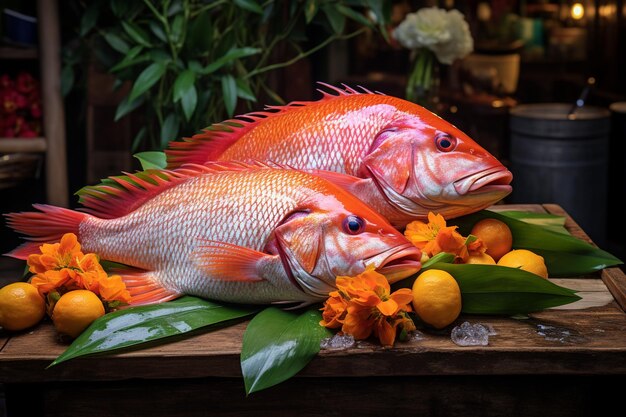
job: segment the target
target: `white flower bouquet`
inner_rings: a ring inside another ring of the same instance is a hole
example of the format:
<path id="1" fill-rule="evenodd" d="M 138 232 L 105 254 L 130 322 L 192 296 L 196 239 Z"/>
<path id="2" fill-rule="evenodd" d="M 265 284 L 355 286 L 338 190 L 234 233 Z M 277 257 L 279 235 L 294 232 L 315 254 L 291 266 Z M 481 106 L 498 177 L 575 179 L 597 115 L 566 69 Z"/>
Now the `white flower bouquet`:
<path id="1" fill-rule="evenodd" d="M 462 13 L 455 9 L 447 11 L 436 7 L 421 8 L 416 13 L 409 13 L 393 33 L 394 38 L 403 46 L 412 50 L 413 67 L 407 85 L 406 95 L 408 100 L 419 102 L 420 98 L 426 95 L 436 81 L 434 74 L 437 62 L 448 65 L 468 55 L 473 49 L 473 39 L 469 30 L 469 26 Z"/>

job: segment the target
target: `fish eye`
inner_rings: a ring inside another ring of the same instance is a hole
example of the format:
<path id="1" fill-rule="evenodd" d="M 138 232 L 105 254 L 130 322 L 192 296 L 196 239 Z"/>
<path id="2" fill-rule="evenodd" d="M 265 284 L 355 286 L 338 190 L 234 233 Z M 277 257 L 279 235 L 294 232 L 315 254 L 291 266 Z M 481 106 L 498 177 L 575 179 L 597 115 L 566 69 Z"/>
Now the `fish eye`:
<path id="1" fill-rule="evenodd" d="M 453 150 L 456 146 L 456 138 L 451 136 L 450 134 L 444 133 L 440 133 L 435 136 L 435 142 L 437 149 L 443 152 L 449 152 Z"/>
<path id="2" fill-rule="evenodd" d="M 355 215 L 348 215 L 343 221 L 343 230 L 347 233 L 353 235 L 359 234 L 363 231 L 365 227 L 365 223 L 363 219 Z"/>

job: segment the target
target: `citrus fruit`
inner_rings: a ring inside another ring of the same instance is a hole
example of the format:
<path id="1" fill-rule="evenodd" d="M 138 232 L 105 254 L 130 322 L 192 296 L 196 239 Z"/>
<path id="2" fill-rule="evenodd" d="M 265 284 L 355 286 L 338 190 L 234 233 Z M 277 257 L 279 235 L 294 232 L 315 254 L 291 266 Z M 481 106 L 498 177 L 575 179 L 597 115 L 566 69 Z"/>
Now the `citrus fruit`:
<path id="1" fill-rule="evenodd" d="M 16 282 L 7 285 L 0 289 L 0 326 L 7 330 L 16 331 L 28 328 L 36 324 L 43 319 L 45 312 L 45 300 L 39 293 L 35 286 L 25 282 Z"/>
<path id="2" fill-rule="evenodd" d="M 497 263 L 499 265 L 522 269 L 540 276 L 543 278 L 548 278 L 548 272 L 543 257 L 531 251 L 524 249 L 517 249 L 511 251 L 503 256 Z"/>
<path id="3" fill-rule="evenodd" d="M 466 261 L 465 263 L 468 264 L 482 264 L 495 265 L 496 263 L 494 259 L 491 256 L 486 253 L 480 253 L 482 254 L 474 255 L 470 255 Z"/>
<path id="4" fill-rule="evenodd" d="M 487 248 L 486 253 L 492 257 L 496 262 L 505 254 L 511 251 L 513 239 L 511 231 L 507 224 L 499 220 L 491 218 L 487 218 L 479 221 L 474 225 L 470 233 L 483 241 Z"/>
<path id="5" fill-rule="evenodd" d="M 460 289 L 455 279 L 446 271 L 434 269 L 430 269 L 420 274 L 414 283 L 412 288 L 413 298 L 413 306 L 420 319 L 426 323 L 438 329 L 444 328 L 453 322 L 459 316 L 461 309 L 461 294 Z"/>
<path id="6" fill-rule="evenodd" d="M 86 290 L 75 290 L 63 294 L 56 304 L 53 311 L 52 320 L 57 331 L 62 334 L 75 338 L 95 320 L 105 314 L 104 307 L 99 297 L 93 292 Z"/>

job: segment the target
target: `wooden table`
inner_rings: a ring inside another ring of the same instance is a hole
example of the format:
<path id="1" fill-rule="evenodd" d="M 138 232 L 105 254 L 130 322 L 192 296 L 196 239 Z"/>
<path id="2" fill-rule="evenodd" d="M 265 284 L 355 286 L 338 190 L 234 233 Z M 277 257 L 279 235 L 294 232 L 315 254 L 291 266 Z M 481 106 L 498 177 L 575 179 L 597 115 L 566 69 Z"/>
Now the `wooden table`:
<path id="1" fill-rule="evenodd" d="M 593 276 L 553 280 L 559 284 L 582 291 L 583 299 L 567 309 L 553 309 L 534 314 L 527 320 L 488 316 L 463 316 L 459 319 L 490 324 L 497 332 L 486 347 L 460 347 L 450 342 L 449 331 L 427 333 L 425 340 L 397 344 L 395 348 L 386 350 L 371 344 L 342 351 L 322 351 L 299 375 L 276 387 L 245 397 L 239 362 L 242 336 L 246 323 L 207 333 L 200 333 L 172 343 L 118 354 L 76 359 L 46 370 L 46 366 L 67 347 L 57 341 L 53 327 L 45 322 L 30 331 L 16 335 L 0 334 L 0 382 L 4 383 L 9 416 L 50 416 L 223 415 L 227 416 L 278 415 L 318 416 L 359 415 L 431 415 L 435 416 L 478 415 L 570 416 L 607 414 L 611 407 L 622 409 L 622 398 L 607 391 L 615 386 L 615 377 L 626 377 L 626 277 L 619 268 L 609 268 Z M 547 205 L 499 205 L 493 209 L 516 209 L 564 214 L 560 206 Z M 570 217 L 565 225 L 574 235 L 588 239 Z M 538 325 L 553 326 L 553 337 L 542 337 L 538 332 Z"/>

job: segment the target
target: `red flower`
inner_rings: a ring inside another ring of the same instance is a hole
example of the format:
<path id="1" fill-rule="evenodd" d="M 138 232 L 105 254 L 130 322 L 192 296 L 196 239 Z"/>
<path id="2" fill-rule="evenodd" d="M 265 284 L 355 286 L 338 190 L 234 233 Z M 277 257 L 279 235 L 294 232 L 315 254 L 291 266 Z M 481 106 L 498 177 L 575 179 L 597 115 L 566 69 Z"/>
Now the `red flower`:
<path id="1" fill-rule="evenodd" d="M 35 90 L 37 86 L 36 80 L 28 73 L 22 71 L 17 77 L 17 90 L 22 93 L 27 94 Z"/>

